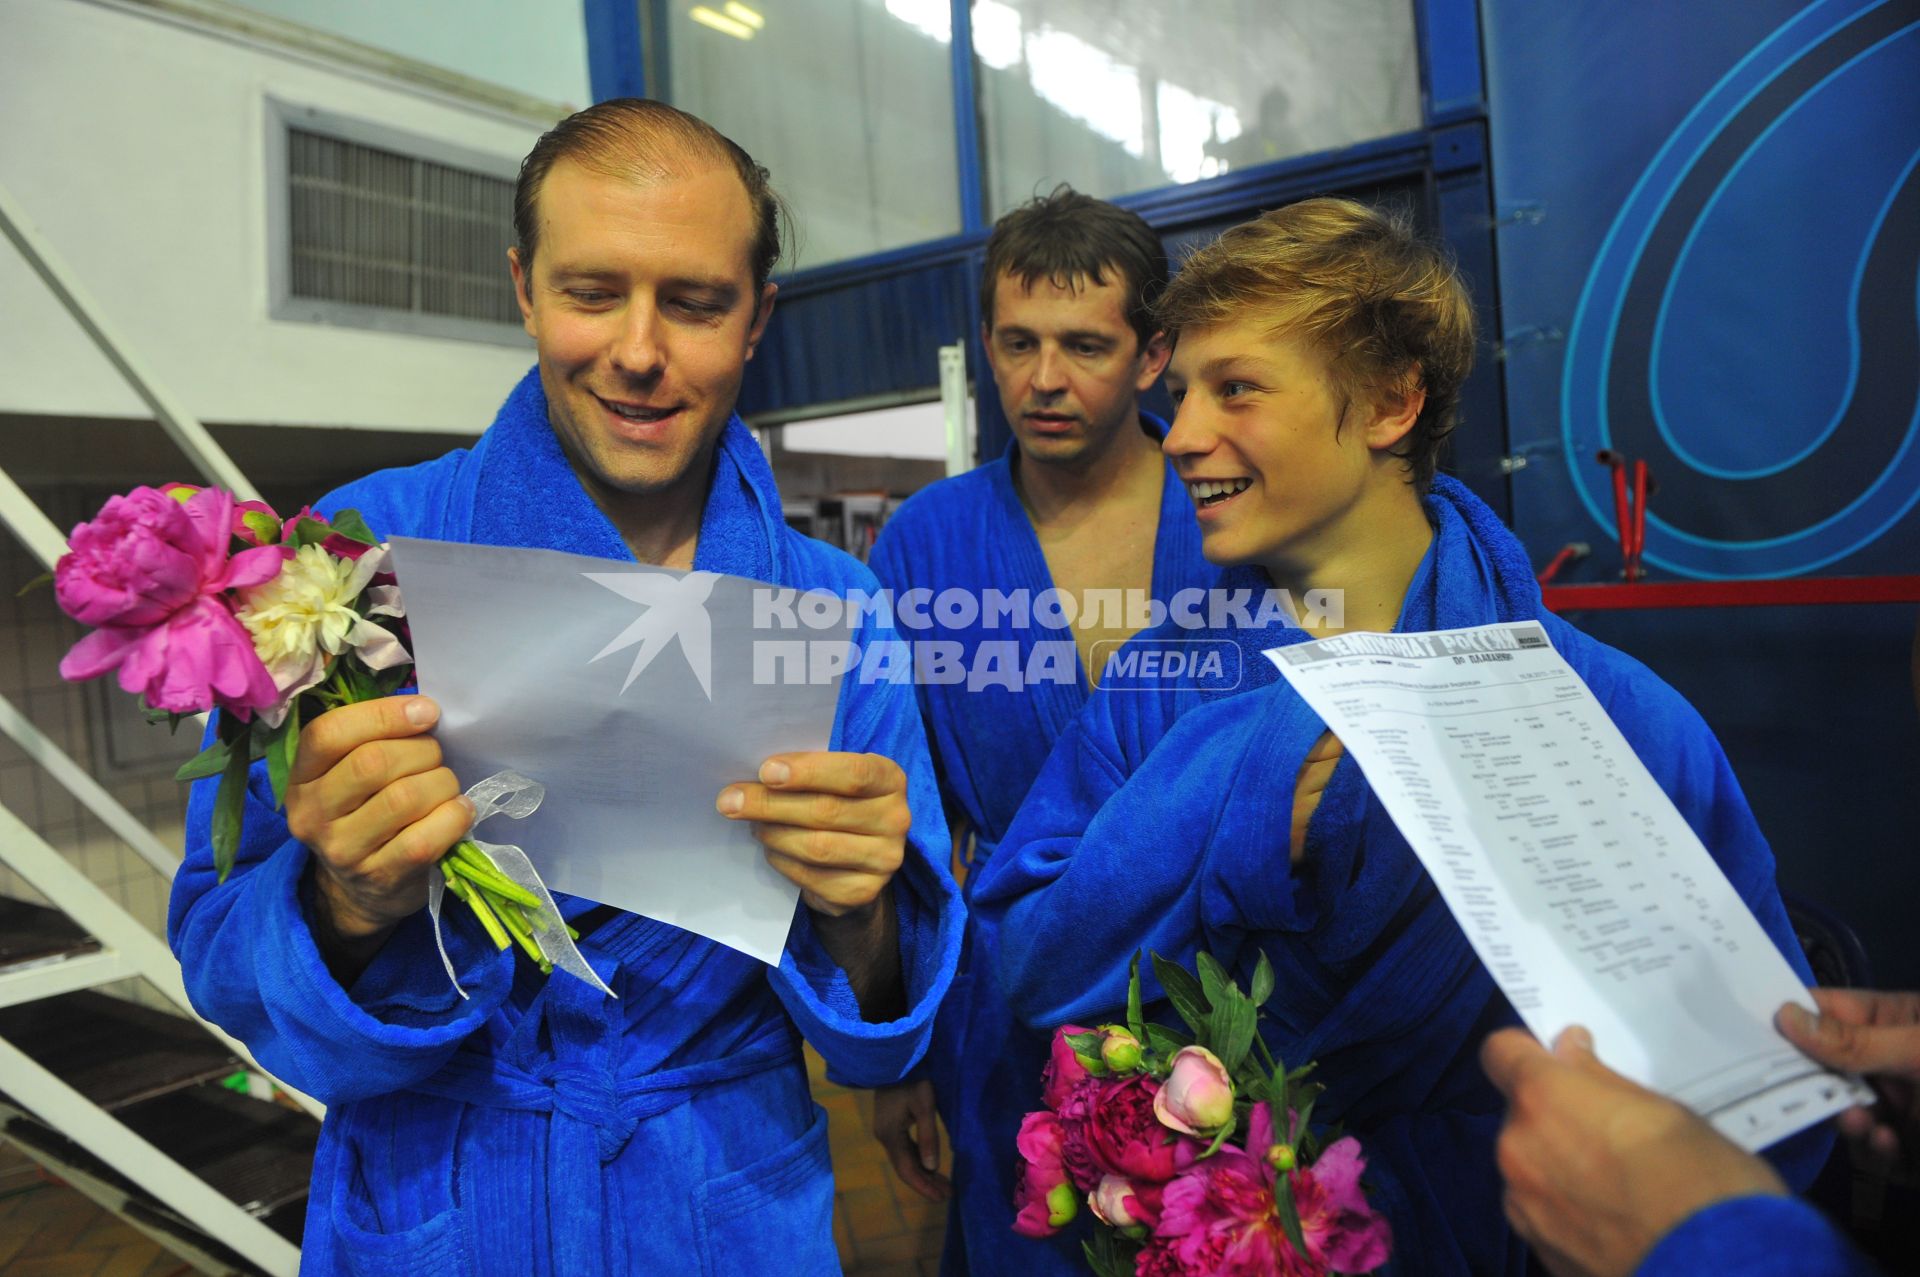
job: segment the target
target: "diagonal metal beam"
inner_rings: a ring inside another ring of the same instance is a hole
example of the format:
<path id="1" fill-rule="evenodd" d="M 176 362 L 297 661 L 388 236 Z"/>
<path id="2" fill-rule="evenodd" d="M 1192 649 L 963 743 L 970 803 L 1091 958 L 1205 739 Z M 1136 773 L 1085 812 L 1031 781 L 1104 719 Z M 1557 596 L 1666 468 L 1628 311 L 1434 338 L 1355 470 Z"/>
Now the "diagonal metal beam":
<path id="1" fill-rule="evenodd" d="M 147 407 L 208 483 L 231 490 L 242 499 L 258 499 L 257 491 L 200 422 L 179 400 L 162 386 L 109 323 L 103 311 L 28 217 L 4 184 L 0 182 L 0 229 Z"/>

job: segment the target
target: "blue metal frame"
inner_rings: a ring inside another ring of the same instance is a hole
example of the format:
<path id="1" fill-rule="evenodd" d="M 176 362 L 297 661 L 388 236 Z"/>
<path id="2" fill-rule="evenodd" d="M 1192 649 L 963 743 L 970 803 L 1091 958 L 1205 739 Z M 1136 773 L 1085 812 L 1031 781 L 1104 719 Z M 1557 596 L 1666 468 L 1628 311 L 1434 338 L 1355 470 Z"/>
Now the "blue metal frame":
<path id="1" fill-rule="evenodd" d="M 1420 51 L 1426 119 L 1430 129 L 1484 115 L 1486 106 L 1479 17 L 1476 0 L 1416 0 L 1415 10 L 1418 47 Z"/>
<path id="2" fill-rule="evenodd" d="M 596 103 L 619 97 L 645 97 L 646 89 L 638 0 L 581 0 L 586 33 L 590 90 Z"/>
<path id="3" fill-rule="evenodd" d="M 952 17 L 951 54 L 956 156 L 962 232 L 967 233 L 981 230 L 986 224 L 982 166 L 978 132 L 978 110 L 975 94 L 974 62 L 970 15 L 971 0 L 952 0 L 950 9 Z"/>

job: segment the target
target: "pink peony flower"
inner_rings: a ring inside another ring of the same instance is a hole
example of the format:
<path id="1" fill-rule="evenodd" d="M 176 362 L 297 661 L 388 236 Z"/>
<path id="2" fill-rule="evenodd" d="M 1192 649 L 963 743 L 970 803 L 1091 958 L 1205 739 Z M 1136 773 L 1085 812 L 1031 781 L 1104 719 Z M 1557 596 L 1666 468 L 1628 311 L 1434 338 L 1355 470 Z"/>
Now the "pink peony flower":
<path id="1" fill-rule="evenodd" d="M 1189 1136 L 1210 1138 L 1232 1118 L 1234 1101 L 1232 1080 L 1222 1062 L 1203 1046 L 1186 1046 L 1177 1051 L 1171 1060 L 1169 1076 L 1155 1098 L 1154 1113 L 1166 1127 Z"/>
<path id="2" fill-rule="evenodd" d="M 1063 1135 L 1058 1117 L 1049 1111 L 1026 1113 L 1015 1142 L 1022 1159 L 1021 1175 L 1015 1191 L 1016 1218 L 1013 1227 L 1016 1232 L 1029 1237 L 1048 1237 L 1070 1221 L 1078 1205 L 1063 1162 Z"/>
<path id="3" fill-rule="evenodd" d="M 1318 1277 L 1329 1272 L 1363 1273 L 1384 1264 L 1392 1249 L 1388 1222 L 1368 1206 L 1358 1184 L 1364 1165 L 1357 1141 L 1347 1137 L 1328 1148 L 1311 1168 L 1297 1168 L 1287 1176 L 1309 1254 L 1302 1256 L 1292 1246 L 1280 1224 L 1274 1197 L 1274 1180 L 1262 1157 L 1228 1144 L 1208 1159 L 1196 1161 L 1163 1189 L 1160 1219 L 1136 1269 L 1140 1277 L 1196 1277 L 1199 1273 L 1237 1277 L 1278 1274 L 1284 1277 Z M 1271 1139 L 1272 1125 L 1264 1105 L 1258 1105 L 1250 1124 L 1250 1138 Z"/>
<path id="4" fill-rule="evenodd" d="M 76 528 L 55 570 L 56 596 L 64 612 L 96 630 L 81 640 L 60 663 L 62 676 L 76 682 L 118 669 L 120 685 L 157 709 L 186 714 L 220 706 L 248 718 L 253 710 L 271 707 L 279 696 L 272 679 L 221 595 L 228 590 L 265 583 L 278 573 L 285 556 L 279 546 L 250 549 L 229 557 L 234 499 L 222 490 L 202 489 L 182 501 L 167 493 L 143 487 L 109 500 L 95 519 Z"/>
<path id="5" fill-rule="evenodd" d="M 1391 1251 L 1391 1230 L 1388 1221 L 1369 1206 L 1359 1184 L 1365 1165 L 1358 1140 L 1346 1136 L 1325 1149 L 1309 1168 L 1292 1170 L 1289 1177 L 1308 1247 L 1335 1270 L 1344 1273 L 1365 1273 L 1385 1263 Z"/>
<path id="6" fill-rule="evenodd" d="M 1155 1096 L 1161 1085 L 1148 1075 L 1135 1075 L 1099 1086 L 1085 1121 L 1088 1147 L 1103 1172 L 1138 1182 L 1163 1183 L 1175 1175 L 1181 1140 L 1155 1119 Z"/>
<path id="7" fill-rule="evenodd" d="M 1066 1040 L 1069 1035 L 1076 1035 L 1090 1031 L 1075 1025 L 1068 1025 L 1055 1030 L 1050 1047 L 1050 1058 L 1042 1073 L 1043 1101 L 1047 1107 L 1057 1112 L 1070 1093 L 1090 1076 Z"/>

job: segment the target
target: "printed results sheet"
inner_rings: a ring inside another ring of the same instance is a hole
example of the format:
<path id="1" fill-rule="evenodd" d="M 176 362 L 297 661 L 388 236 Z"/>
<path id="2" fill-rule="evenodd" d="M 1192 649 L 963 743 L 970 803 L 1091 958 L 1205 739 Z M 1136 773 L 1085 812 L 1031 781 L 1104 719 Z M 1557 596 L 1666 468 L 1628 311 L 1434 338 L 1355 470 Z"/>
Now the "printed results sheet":
<path id="1" fill-rule="evenodd" d="M 1583 681 L 1556 652 L 1537 621 L 1419 634 L 1350 634 L 1268 651 L 1267 656 L 1344 744 L 1433 879 L 1479 955 L 1535 1035 L 1545 1042 L 1576 1022 L 1592 1030 L 1600 1058 L 1624 1075 L 1679 1100 L 1749 1151 L 1763 1147 L 1855 1103 L 1872 1102 L 1866 1087 L 1814 1065 L 1778 1035 L 1770 1019 L 1782 1002 L 1813 1006 L 1805 988 Z"/>

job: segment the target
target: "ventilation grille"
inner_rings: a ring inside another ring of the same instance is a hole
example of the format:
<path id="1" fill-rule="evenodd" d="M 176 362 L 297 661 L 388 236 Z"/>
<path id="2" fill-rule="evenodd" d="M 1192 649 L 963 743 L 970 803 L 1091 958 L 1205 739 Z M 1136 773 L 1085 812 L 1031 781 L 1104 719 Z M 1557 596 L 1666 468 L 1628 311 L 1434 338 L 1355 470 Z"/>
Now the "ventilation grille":
<path id="1" fill-rule="evenodd" d="M 506 252 L 511 243 L 512 182 L 319 133 L 289 128 L 288 141 L 292 297 L 518 326 L 520 318 L 506 266 Z"/>

